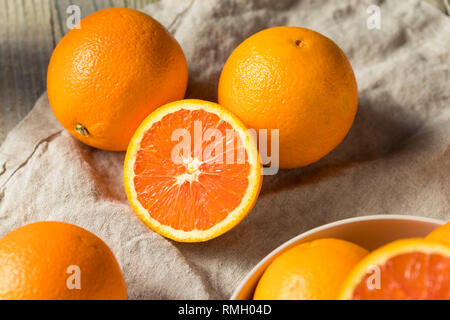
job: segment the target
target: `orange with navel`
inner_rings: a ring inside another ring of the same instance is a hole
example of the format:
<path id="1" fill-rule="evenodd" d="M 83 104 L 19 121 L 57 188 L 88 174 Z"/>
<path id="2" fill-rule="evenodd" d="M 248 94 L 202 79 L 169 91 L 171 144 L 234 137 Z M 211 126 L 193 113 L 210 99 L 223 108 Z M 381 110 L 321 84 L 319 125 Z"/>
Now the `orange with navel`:
<path id="1" fill-rule="evenodd" d="M 55 49 L 50 61 L 47 82 L 49 102 L 57 119 L 72 135 L 84 143 L 97 148 L 115 151 L 125 151 L 134 132 L 147 115 L 163 104 L 184 98 L 188 75 L 186 60 L 182 50 L 177 42 L 162 25 L 148 15 L 135 10 L 123 8 L 112 8 L 98 11 L 82 20 L 79 29 L 75 28 L 68 32 Z"/>
<path id="2" fill-rule="evenodd" d="M 272 129 L 279 129 L 279 159 L 281 168 L 294 168 L 308 165 L 322 158 L 332 150 L 344 139 L 351 127 L 357 111 L 358 93 L 356 81 L 351 65 L 342 50 L 330 39 L 314 31 L 296 27 L 275 27 L 258 32 L 247 39 L 237 47 L 227 60 L 221 75 L 218 90 L 219 103 L 233 112 L 251 129 L 267 129 L 269 136 Z"/>
<path id="3" fill-rule="evenodd" d="M 127 298 L 125 282 L 120 267 L 111 251 L 105 243 L 91 232 L 71 224 L 60 222 L 38 222 L 21 227 L 9 233 L 0 239 L 0 300 L 121 300 Z"/>

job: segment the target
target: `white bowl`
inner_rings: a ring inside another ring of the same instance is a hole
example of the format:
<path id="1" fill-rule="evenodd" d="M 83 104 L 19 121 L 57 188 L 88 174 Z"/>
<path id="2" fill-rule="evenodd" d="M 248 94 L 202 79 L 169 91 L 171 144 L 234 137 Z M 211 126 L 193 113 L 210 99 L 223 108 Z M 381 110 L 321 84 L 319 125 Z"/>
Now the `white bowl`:
<path id="1" fill-rule="evenodd" d="M 254 291 L 261 276 L 270 263 L 278 256 L 290 248 L 302 243 L 321 238 L 337 238 L 353 242 L 369 250 L 373 250 L 392 241 L 403 238 L 414 237 L 423 237 L 436 228 L 445 222 L 434 219 L 400 215 L 378 215 L 353 218 L 342 220 L 321 226 L 306 232 L 286 242 L 268 255 L 255 266 L 242 281 L 233 294 L 231 300 L 248 300 L 252 299 Z"/>

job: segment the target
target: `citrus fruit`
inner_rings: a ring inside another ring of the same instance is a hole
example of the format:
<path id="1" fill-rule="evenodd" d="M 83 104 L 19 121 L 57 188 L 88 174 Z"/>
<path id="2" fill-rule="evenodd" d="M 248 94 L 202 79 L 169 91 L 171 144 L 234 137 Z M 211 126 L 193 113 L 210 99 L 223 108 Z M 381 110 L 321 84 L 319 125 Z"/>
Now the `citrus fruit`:
<path id="1" fill-rule="evenodd" d="M 321 239 L 301 244 L 290 249 L 279 256 L 271 263 L 264 273 L 257 286 L 254 296 L 254 300 L 308 300 L 335 299 L 344 279 L 352 269 L 368 252 L 360 246 L 343 240 L 342 239 Z"/>
<path id="2" fill-rule="evenodd" d="M 127 297 L 125 282 L 120 267 L 111 251 L 105 243 L 91 232 L 71 224 L 59 222 L 38 222 L 21 227 L 11 232 L 0 239 L 0 299 L 13 300 L 121 300 Z"/>
<path id="3" fill-rule="evenodd" d="M 439 227 L 430 233 L 426 238 L 426 239 L 439 242 L 444 244 L 450 246 L 450 222 L 447 222 L 447 223 Z"/>
<path id="4" fill-rule="evenodd" d="M 423 239 L 404 239 L 392 242 L 372 252 L 357 265 L 345 281 L 339 296 L 342 299 L 369 300 L 414 300 L 437 299 L 450 299 L 450 248 L 439 243 Z"/>
<path id="5" fill-rule="evenodd" d="M 48 71 L 47 83 L 49 102 L 57 119 L 72 135 L 84 143 L 100 149 L 119 151 L 125 151 L 134 132 L 145 117 L 161 105 L 183 98 L 187 87 L 188 72 L 185 57 L 180 46 L 164 27 L 148 15 L 135 10 L 123 8 L 112 8 L 98 11 L 82 20 L 80 29 L 73 28 L 58 44 L 51 58 Z"/>
<path id="6" fill-rule="evenodd" d="M 257 198 L 262 182 L 260 161 L 253 137 L 239 119 L 227 110 L 214 103 L 198 100 L 183 100 L 165 105 L 148 116 L 137 130 L 130 143 L 125 160 L 124 173 L 125 187 L 130 204 L 141 219 L 152 229 L 160 234 L 177 241 L 186 242 L 206 241 L 220 235 L 234 227 L 249 213 Z"/>
<path id="7" fill-rule="evenodd" d="M 352 125 L 357 111 L 358 93 L 355 77 L 351 66 L 342 50 L 330 39 L 314 31 L 296 27 L 274 27 L 252 35 L 237 47 L 227 60 L 221 75 L 218 90 L 219 103 L 233 112 L 250 128 L 268 130 L 269 137 L 272 129 L 279 130 L 279 160 L 280 168 L 294 168 L 308 165 L 322 158 L 332 150 L 344 139 Z"/>

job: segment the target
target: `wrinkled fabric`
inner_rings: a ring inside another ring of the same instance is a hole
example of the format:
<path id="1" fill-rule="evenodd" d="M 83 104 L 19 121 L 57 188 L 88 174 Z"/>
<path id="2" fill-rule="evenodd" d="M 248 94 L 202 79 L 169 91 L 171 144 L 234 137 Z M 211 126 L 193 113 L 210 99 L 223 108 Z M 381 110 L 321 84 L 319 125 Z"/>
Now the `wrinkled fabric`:
<path id="1" fill-rule="evenodd" d="M 281 171 L 275 176 L 265 176 L 260 197 L 251 213 L 241 224 L 225 235 L 205 243 L 183 244 L 167 240 L 147 228 L 135 215 L 127 202 L 122 179 L 123 153 L 105 152 L 85 146 L 70 136 L 55 119 L 44 94 L 27 117 L 10 133 L 0 149 L 0 236 L 24 224 L 44 220 L 57 220 L 76 224 L 98 234 L 111 248 L 124 271 L 130 299 L 227 299 L 247 272 L 263 257 L 282 243 L 311 228 L 344 218 L 380 214 L 406 214 L 450 220 L 450 19 L 427 3 L 418 0 L 398 1 L 365 1 L 347 0 L 339 1 L 253 0 L 245 1 L 193 0 L 189 1 L 163 0 L 144 9 L 169 29 L 183 47 L 189 65 L 190 79 L 187 97 L 216 101 L 218 78 L 227 57 L 240 42 L 257 31 L 274 26 L 287 25 L 311 28 L 333 39 L 346 53 L 354 68 L 359 86 L 360 102 L 354 125 L 345 141 L 335 150 L 319 162 L 305 168 Z M 371 4 L 380 5 L 381 29 L 371 29 L 366 26 Z"/>

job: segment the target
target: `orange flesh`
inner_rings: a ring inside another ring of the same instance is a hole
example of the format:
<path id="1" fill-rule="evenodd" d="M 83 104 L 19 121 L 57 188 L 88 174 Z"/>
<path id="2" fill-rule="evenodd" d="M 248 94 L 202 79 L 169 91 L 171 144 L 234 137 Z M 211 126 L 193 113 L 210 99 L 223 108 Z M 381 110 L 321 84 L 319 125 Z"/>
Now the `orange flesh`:
<path id="1" fill-rule="evenodd" d="M 353 300 L 374 300 L 378 299 L 389 300 L 396 300 L 400 299 L 413 300 L 446 300 L 450 299 L 450 258 L 437 254 L 427 254 L 420 252 L 412 252 L 410 253 L 402 254 L 389 259 L 380 269 L 381 280 L 379 289 L 374 289 L 370 290 L 367 285 L 369 277 L 373 277 L 373 273 L 366 275 L 361 282 L 356 287 L 353 296 Z M 369 283 L 372 283 L 369 279 Z"/>
<path id="2" fill-rule="evenodd" d="M 241 139 L 229 123 L 222 120 L 215 114 L 202 110 L 190 110 L 183 109 L 164 116 L 160 121 L 153 124 L 143 136 L 134 166 L 134 182 L 138 201 L 148 212 L 151 217 L 160 223 L 178 230 L 188 231 L 209 229 L 223 220 L 240 204 L 249 184 L 250 166 L 247 153 Z M 191 138 L 190 149 L 188 156 L 182 154 L 181 149 L 176 158 L 177 162 L 172 160 L 172 152 L 180 142 L 181 138 L 172 142 L 172 133 L 178 129 L 186 129 Z M 208 133 L 207 129 L 218 129 L 222 136 L 215 137 Z M 202 138 L 196 138 L 196 133 L 202 132 Z M 202 129 L 195 132 L 195 127 Z"/>

